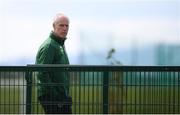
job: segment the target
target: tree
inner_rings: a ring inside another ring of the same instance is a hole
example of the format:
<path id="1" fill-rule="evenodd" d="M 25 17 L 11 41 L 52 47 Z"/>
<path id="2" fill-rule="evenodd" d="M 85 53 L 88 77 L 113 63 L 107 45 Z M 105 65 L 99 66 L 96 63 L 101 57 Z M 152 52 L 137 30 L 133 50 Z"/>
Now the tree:
<path id="1" fill-rule="evenodd" d="M 116 51 L 113 47 L 112 49 L 110 49 L 106 58 L 108 62 L 112 65 L 122 65 L 122 63 L 115 58 L 114 55 Z"/>

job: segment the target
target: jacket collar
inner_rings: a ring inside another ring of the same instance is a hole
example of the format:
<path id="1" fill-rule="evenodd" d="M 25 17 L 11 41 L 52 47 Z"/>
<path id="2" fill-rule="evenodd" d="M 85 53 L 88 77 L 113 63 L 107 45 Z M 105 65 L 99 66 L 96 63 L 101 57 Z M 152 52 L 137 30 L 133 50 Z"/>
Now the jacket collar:
<path id="1" fill-rule="evenodd" d="M 52 32 L 50 34 L 50 38 L 51 38 L 57 42 L 61 45 L 63 46 L 66 39 L 67 38 L 64 39 L 60 37 L 59 37 Z"/>

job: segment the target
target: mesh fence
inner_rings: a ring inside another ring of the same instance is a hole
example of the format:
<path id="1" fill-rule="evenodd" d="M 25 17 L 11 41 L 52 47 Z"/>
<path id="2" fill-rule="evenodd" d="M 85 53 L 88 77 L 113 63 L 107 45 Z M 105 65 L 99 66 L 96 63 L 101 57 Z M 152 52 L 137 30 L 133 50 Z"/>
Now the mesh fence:
<path id="1" fill-rule="evenodd" d="M 38 98 L 38 89 L 39 85 L 43 85 L 38 83 L 38 73 L 44 72 L 49 74 L 53 74 L 59 72 L 62 74 L 68 74 L 68 78 L 69 80 L 68 84 L 69 94 L 72 98 L 72 113 L 112 113 L 180 113 L 180 67 L 170 66 L 77 66 L 73 65 L 69 66 L 64 65 L 31 65 L 27 66 L 0 66 L 0 113 L 3 114 L 8 113 L 12 114 L 27 113 L 45 113 L 43 108 Z M 48 82 L 48 81 L 44 84 L 49 91 L 50 91 L 57 86 L 66 85 L 56 82 Z M 51 99 L 55 99 L 51 92 L 48 98 Z M 53 106 L 48 109 L 52 109 L 52 111 L 56 111 L 56 107 Z"/>

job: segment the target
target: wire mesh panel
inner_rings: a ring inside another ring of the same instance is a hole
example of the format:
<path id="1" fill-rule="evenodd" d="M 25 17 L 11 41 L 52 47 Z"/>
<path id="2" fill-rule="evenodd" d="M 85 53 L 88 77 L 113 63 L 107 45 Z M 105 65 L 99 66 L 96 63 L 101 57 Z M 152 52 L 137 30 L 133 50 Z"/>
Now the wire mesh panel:
<path id="1" fill-rule="evenodd" d="M 124 78 L 126 79 L 123 87 L 123 91 L 124 95 L 123 100 L 123 113 L 179 113 L 180 107 L 180 101 L 179 97 L 180 91 L 179 86 L 180 88 L 179 81 L 179 72 L 154 72 L 150 71 L 148 72 L 124 72 Z"/>
<path id="2" fill-rule="evenodd" d="M 26 85 L 25 74 L 26 74 L 25 70 L 21 69 L 17 67 L 18 68 L 5 67 L 1 67 L 0 70 L 0 114 L 14 114 L 22 113 L 20 114 L 26 113 Z"/>
<path id="3" fill-rule="evenodd" d="M 82 71 L 78 72 L 73 72 L 71 73 L 72 77 L 72 81 L 70 83 L 70 95 L 72 95 L 73 99 L 73 105 L 72 109 L 74 113 L 102 113 L 102 75 L 103 77 L 102 73 L 98 72 L 94 72 L 90 71 L 89 72 L 83 71 L 85 72 Z"/>

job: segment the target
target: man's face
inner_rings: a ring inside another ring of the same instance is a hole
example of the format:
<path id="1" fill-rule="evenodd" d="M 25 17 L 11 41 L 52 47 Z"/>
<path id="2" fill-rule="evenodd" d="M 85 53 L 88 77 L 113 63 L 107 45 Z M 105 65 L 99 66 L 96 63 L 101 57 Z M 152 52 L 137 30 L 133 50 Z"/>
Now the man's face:
<path id="1" fill-rule="evenodd" d="M 68 32 L 69 26 L 69 22 L 68 18 L 64 17 L 59 17 L 55 22 L 53 26 L 54 28 L 54 33 L 58 36 L 62 38 L 66 38 Z"/>

